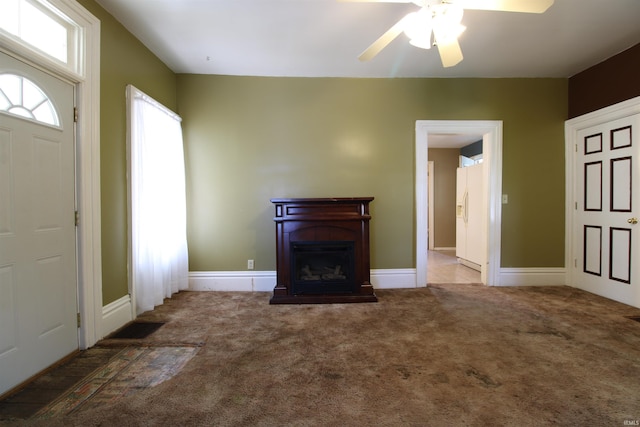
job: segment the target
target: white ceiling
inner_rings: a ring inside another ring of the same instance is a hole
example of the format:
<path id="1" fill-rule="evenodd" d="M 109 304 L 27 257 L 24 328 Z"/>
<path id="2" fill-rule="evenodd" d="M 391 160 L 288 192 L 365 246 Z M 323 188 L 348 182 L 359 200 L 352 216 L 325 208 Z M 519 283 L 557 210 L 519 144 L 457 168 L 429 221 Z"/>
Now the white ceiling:
<path id="1" fill-rule="evenodd" d="M 391 26 L 409 12 L 419 9 L 413 4 L 383 3 L 351 3 L 332 0 L 96 0 L 176 73 L 270 76 L 337 77 L 569 77 L 640 42 L 640 0 L 557 0 L 545 14 L 531 14 L 466 10 L 462 23 L 468 28 L 459 39 L 465 59 L 455 67 L 443 68 L 436 49 L 424 50 L 411 46 L 403 33 L 370 62 L 359 62 L 358 55 Z"/>
<path id="2" fill-rule="evenodd" d="M 479 134 L 449 134 L 429 133 L 428 138 L 428 148 L 461 148 L 483 139 L 483 136 Z"/>

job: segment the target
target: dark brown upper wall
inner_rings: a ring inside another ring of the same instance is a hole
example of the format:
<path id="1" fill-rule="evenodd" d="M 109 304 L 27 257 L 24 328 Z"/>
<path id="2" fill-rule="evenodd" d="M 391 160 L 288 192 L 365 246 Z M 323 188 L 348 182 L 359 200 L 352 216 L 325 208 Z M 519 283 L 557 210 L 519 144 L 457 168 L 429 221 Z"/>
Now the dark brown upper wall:
<path id="1" fill-rule="evenodd" d="M 637 72 L 640 67 L 640 43 L 633 47 L 610 58 L 569 78 L 569 109 L 568 114 L 570 119 L 640 95 L 640 79 Z"/>

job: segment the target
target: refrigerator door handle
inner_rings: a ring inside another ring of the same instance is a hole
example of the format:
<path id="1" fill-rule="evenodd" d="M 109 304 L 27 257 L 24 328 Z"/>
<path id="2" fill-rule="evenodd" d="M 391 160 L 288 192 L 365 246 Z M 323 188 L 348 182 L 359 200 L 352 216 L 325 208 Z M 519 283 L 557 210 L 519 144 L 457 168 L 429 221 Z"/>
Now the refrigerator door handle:
<path id="1" fill-rule="evenodd" d="M 463 201 L 464 206 L 463 215 L 464 223 L 467 224 L 468 222 L 468 214 L 469 216 L 468 207 L 469 209 L 468 202 L 468 196 L 469 196 L 467 191 L 466 190 L 464 194 Z"/>

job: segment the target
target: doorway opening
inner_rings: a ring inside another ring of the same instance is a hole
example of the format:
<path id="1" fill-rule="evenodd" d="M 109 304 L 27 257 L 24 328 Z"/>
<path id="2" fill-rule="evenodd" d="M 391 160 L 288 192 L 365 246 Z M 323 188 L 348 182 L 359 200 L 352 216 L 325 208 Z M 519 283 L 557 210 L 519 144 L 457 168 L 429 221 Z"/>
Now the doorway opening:
<path id="1" fill-rule="evenodd" d="M 429 210 L 428 167 L 429 162 L 428 151 L 431 141 L 437 141 L 439 135 L 481 135 L 483 143 L 483 162 L 485 166 L 483 172 L 485 195 L 482 205 L 483 218 L 481 224 L 485 237 L 481 243 L 485 256 L 481 263 L 481 283 L 488 285 L 497 285 L 500 264 L 501 216 L 502 139 L 502 121 L 428 121 L 418 120 L 416 124 L 416 278 L 418 287 L 427 286 L 427 272 L 429 251 L 428 239 L 429 233 L 428 214 Z"/>
<path id="2" fill-rule="evenodd" d="M 484 167 L 483 160 L 483 134 L 429 134 L 428 149 L 429 162 L 428 185 L 429 222 L 428 227 L 429 250 L 428 255 L 429 263 L 427 278 L 428 283 L 481 283 L 481 268 L 477 263 L 487 255 L 480 253 L 484 250 L 476 243 L 481 239 L 482 228 L 478 226 L 483 214 L 479 204 L 484 196 L 481 171 Z"/>

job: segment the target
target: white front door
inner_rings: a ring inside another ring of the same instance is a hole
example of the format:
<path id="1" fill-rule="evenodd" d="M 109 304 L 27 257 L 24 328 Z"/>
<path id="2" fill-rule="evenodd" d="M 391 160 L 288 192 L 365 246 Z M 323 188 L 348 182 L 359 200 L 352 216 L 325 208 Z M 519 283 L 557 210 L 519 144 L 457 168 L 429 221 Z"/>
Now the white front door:
<path id="1" fill-rule="evenodd" d="M 78 349 L 75 211 L 74 87 L 0 52 L 0 205 L 0 395 Z"/>
<path id="2" fill-rule="evenodd" d="M 579 129 L 576 134 L 574 179 L 575 183 L 573 243 L 574 263 L 574 286 L 617 301 L 640 307 L 640 283 L 638 259 L 640 247 L 640 226 L 637 222 L 640 215 L 640 168 L 638 164 L 640 145 L 640 113 Z"/>

